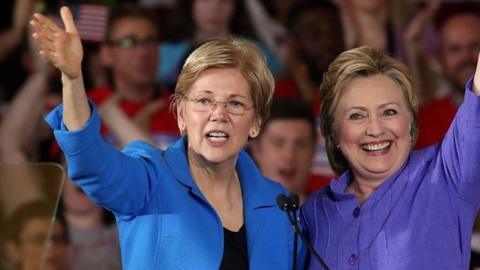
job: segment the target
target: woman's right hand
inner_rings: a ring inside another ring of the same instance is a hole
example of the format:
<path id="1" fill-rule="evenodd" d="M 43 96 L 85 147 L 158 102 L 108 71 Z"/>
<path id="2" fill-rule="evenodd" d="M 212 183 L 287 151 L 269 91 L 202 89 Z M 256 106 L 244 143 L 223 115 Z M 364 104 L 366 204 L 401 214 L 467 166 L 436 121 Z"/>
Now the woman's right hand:
<path id="1" fill-rule="evenodd" d="M 83 56 L 83 50 L 78 32 L 74 23 L 72 13 L 68 7 L 62 7 L 60 11 L 62 20 L 65 26 L 65 30 L 60 28 L 49 18 L 39 13 L 35 13 L 30 23 L 33 29 L 33 37 L 41 48 L 39 53 L 61 71 L 65 75 L 71 79 L 78 79 L 81 75 L 81 63 Z"/>

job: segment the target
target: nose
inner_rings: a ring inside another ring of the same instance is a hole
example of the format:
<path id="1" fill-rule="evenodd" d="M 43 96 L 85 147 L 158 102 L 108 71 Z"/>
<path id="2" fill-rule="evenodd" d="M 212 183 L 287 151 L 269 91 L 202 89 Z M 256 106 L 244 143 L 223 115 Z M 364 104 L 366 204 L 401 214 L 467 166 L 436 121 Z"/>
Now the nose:
<path id="1" fill-rule="evenodd" d="M 369 136 L 377 138 L 378 137 L 382 135 L 383 135 L 384 131 L 382 123 L 378 117 L 371 117 L 368 122 L 367 124 L 366 131 L 366 135 Z"/>
<path id="2" fill-rule="evenodd" d="M 157 56 L 156 54 L 158 53 L 156 48 L 153 45 L 149 44 L 139 44 L 134 48 L 133 48 L 138 57 L 143 57 L 152 58 Z"/>
<path id="3" fill-rule="evenodd" d="M 291 165 L 292 163 L 295 159 L 295 152 L 296 150 L 293 144 L 291 143 L 285 143 L 282 147 L 280 151 L 280 155 L 282 160 L 286 163 Z"/>
<path id="4" fill-rule="evenodd" d="M 216 101 L 213 106 L 212 108 L 211 115 L 210 119 L 213 121 L 220 121 L 225 122 L 228 117 L 228 112 L 226 108 L 226 104 L 225 103 Z"/>

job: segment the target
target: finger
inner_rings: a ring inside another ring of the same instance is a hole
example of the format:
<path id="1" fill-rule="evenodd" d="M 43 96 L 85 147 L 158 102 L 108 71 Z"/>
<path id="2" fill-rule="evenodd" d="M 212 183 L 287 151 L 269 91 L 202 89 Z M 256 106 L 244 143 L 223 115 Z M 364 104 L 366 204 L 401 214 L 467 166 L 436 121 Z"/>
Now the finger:
<path id="1" fill-rule="evenodd" d="M 74 22 L 72 14 L 69 8 L 64 6 L 65 7 L 62 7 L 60 11 L 63 22 L 64 23 L 66 32 L 73 33 L 77 33 L 77 30 L 75 25 Z"/>
<path id="2" fill-rule="evenodd" d="M 49 18 L 39 13 L 35 13 L 34 16 L 34 18 L 37 22 L 42 28 L 51 32 L 56 32 L 60 30 L 60 28 Z"/>
<path id="3" fill-rule="evenodd" d="M 46 50 L 40 50 L 39 53 L 42 57 L 48 61 L 53 64 L 56 62 L 56 59 L 53 53 Z"/>
<path id="4" fill-rule="evenodd" d="M 62 32 L 60 28 L 57 27 L 56 31 L 52 31 L 52 27 L 47 26 L 49 25 L 42 24 L 38 21 L 33 19 L 30 23 L 32 27 L 33 31 L 32 37 L 33 36 L 39 41 L 44 41 L 55 42 L 56 38 L 57 35 Z"/>
<path id="5" fill-rule="evenodd" d="M 30 22 L 30 24 L 33 30 L 33 32 L 45 32 L 44 28 L 42 27 L 40 22 L 35 18 L 33 18 Z"/>
<path id="6" fill-rule="evenodd" d="M 51 40 L 47 37 L 39 33 L 36 32 L 32 34 L 32 36 L 41 49 L 47 48 L 49 50 L 54 50 L 55 45 L 55 42 Z"/>

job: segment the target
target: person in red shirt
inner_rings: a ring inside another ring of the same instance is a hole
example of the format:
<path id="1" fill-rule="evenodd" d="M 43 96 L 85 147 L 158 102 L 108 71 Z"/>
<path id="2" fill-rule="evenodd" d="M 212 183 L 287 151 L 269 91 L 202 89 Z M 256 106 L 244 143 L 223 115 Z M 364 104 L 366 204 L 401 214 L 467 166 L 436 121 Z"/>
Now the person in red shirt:
<path id="1" fill-rule="evenodd" d="M 419 90 L 425 91 L 431 87 L 434 92 L 446 87 L 448 90 L 448 95 L 438 98 L 424 101 L 419 111 L 419 136 L 415 148 L 421 148 L 426 147 L 440 141 L 449 128 L 459 106 L 463 100 L 464 91 L 464 86 L 468 79 L 475 71 L 477 58 L 480 51 L 480 17 L 479 13 L 480 5 L 473 3 L 450 3 L 443 4 L 437 9 L 433 9 L 429 12 L 436 12 L 431 17 L 435 18 L 436 27 L 438 31 L 440 55 L 440 64 L 444 80 L 421 78 L 417 87 L 423 87 Z M 429 54 L 427 52 L 419 51 L 414 53 L 419 57 Z M 420 12 L 414 20 L 420 20 L 422 15 Z M 416 33 L 421 33 L 421 26 Z M 432 81 L 435 85 L 429 85 Z"/>
<path id="2" fill-rule="evenodd" d="M 143 132 L 148 134 L 157 146 L 164 148 L 180 136 L 176 122 L 172 113 L 170 112 L 168 98 L 170 94 L 168 90 L 159 88 L 156 81 L 156 72 L 158 65 L 158 46 L 159 31 L 154 17 L 145 9 L 138 6 L 129 4 L 130 5 L 120 5 L 111 10 L 107 26 L 105 40 L 101 46 L 100 53 L 103 62 L 109 69 L 111 76 L 111 83 L 89 91 L 88 96 L 100 109 L 102 119 L 106 126 L 101 131 L 109 141 L 118 145 L 124 145 L 133 139 L 146 139 L 143 137 L 127 136 L 131 129 L 137 127 Z M 102 113 L 102 106 L 106 101 L 119 107 L 126 117 L 132 120 L 135 124 L 125 128 L 116 124 L 117 119 L 109 112 Z"/>

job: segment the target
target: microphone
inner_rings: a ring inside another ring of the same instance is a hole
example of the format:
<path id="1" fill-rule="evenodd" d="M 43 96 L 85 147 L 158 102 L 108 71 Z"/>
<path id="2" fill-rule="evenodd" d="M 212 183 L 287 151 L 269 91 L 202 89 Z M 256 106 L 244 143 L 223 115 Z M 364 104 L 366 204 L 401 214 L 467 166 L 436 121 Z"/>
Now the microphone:
<path id="1" fill-rule="evenodd" d="M 292 207 L 291 200 L 290 198 L 287 198 L 287 196 L 283 194 L 281 194 L 277 196 L 276 201 L 277 199 L 277 204 L 280 208 L 282 211 L 286 212 L 290 222 L 292 224 L 292 228 L 294 232 L 293 254 L 292 269 L 294 270 L 296 269 L 297 259 L 298 236 L 297 231 L 297 227 L 294 226 L 295 221 L 296 217 L 295 213 L 290 211 Z"/>
<path id="2" fill-rule="evenodd" d="M 281 194 L 276 197 L 277 204 L 283 212 L 284 211 L 288 211 L 289 209 L 289 201 L 286 195 L 282 194 Z"/>
<path id="3" fill-rule="evenodd" d="M 289 197 L 283 194 L 277 195 L 277 203 L 280 209 L 286 213 L 292 226 L 295 235 L 294 244 L 294 256 L 293 269 L 295 269 L 296 259 L 296 239 L 297 235 L 301 237 L 302 242 L 306 245 L 309 251 L 317 261 L 321 268 L 325 270 L 330 270 L 326 264 L 320 256 L 314 249 L 307 240 L 305 236 L 299 227 L 298 222 L 297 214 L 296 213 L 299 208 L 299 199 L 297 195 L 292 193 Z"/>

